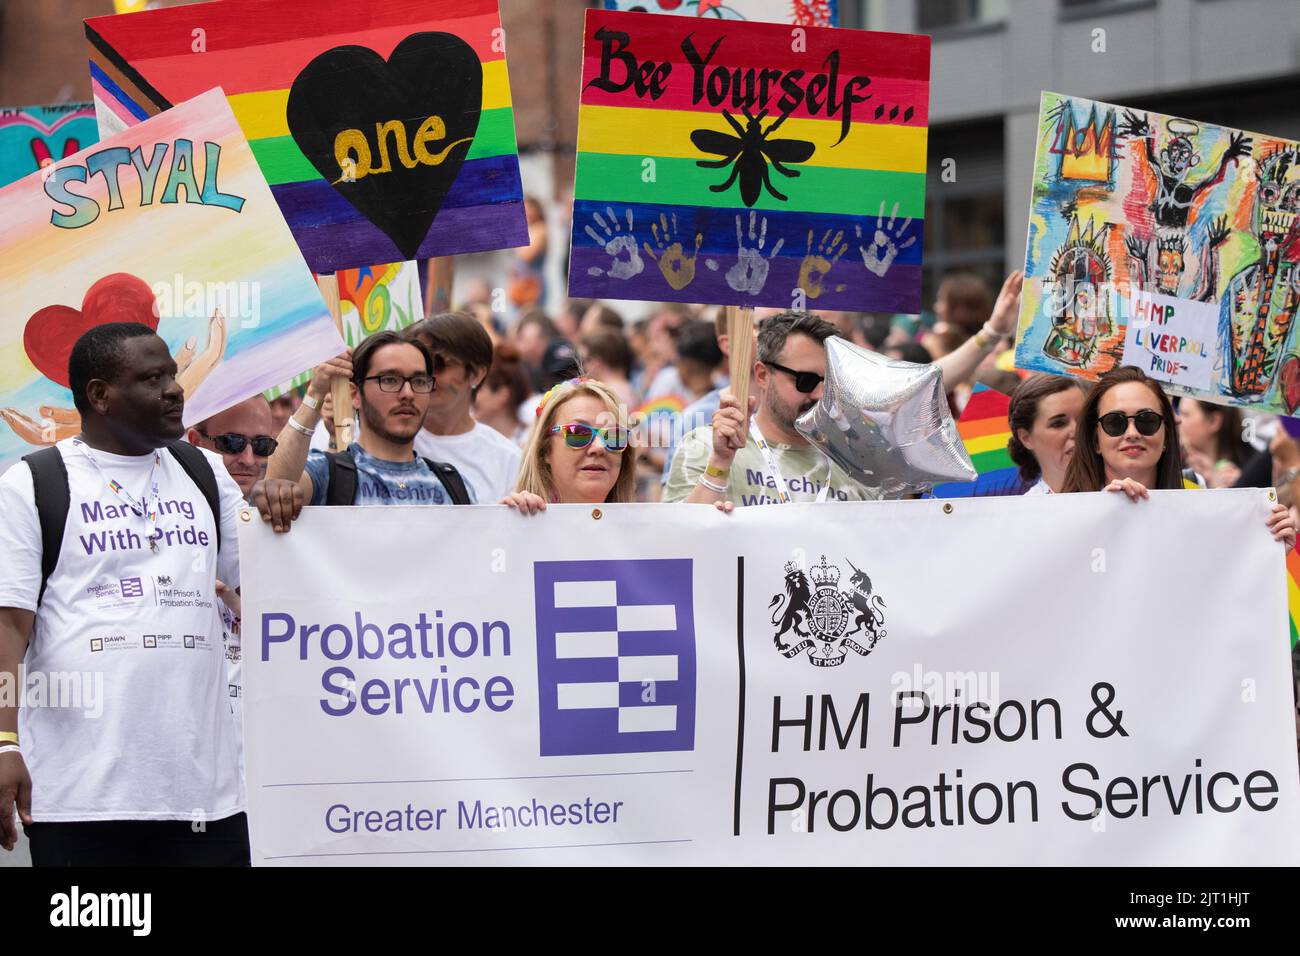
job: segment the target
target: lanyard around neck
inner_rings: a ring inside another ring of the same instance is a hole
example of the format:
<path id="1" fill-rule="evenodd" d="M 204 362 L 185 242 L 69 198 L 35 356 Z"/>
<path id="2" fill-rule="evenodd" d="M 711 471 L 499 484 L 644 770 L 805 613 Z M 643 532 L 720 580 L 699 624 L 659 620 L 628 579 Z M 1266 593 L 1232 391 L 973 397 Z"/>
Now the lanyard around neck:
<path id="1" fill-rule="evenodd" d="M 757 445 L 764 462 L 764 466 L 768 476 L 775 486 L 779 503 L 784 504 L 792 503 L 788 488 L 775 458 L 775 454 L 757 426 L 756 418 L 750 418 L 750 434 Z M 815 500 L 820 503 L 826 501 L 830 490 L 831 470 L 831 463 L 828 458 L 826 478 Z"/>
<path id="2" fill-rule="evenodd" d="M 141 515 L 145 521 L 146 538 L 152 551 L 158 551 L 158 540 L 163 534 L 157 526 L 160 509 L 160 490 L 157 478 L 158 467 L 161 463 L 161 456 L 158 450 L 154 451 L 152 466 L 146 484 L 147 492 L 145 497 L 137 499 L 119 482 L 106 474 L 86 443 L 81 438 L 74 438 L 72 444 L 77 447 L 92 465 L 111 491 L 132 510 Z M 153 509 L 148 508 L 150 496 L 153 501 Z"/>

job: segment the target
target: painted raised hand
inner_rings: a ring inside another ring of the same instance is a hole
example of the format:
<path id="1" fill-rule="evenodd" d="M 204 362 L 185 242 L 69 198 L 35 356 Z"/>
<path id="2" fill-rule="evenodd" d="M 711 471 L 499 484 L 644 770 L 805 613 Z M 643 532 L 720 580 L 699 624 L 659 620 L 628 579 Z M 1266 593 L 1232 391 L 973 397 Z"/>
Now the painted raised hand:
<path id="1" fill-rule="evenodd" d="M 1231 231 L 1228 225 L 1228 219 L 1226 215 L 1222 215 L 1212 220 L 1207 231 L 1207 240 L 1211 248 L 1215 248 L 1222 244 L 1229 238 Z"/>
<path id="2" fill-rule="evenodd" d="M 888 221 L 884 221 L 885 201 L 881 200 L 876 227 L 872 241 L 859 247 L 865 267 L 876 276 L 883 278 L 900 252 L 916 242 L 915 234 L 900 242 L 912 222 L 910 217 L 906 218 L 895 231 L 895 222 L 900 203 L 895 202 L 890 213 Z M 855 230 L 858 240 L 863 238 L 861 225 L 856 225 Z"/>
<path id="3" fill-rule="evenodd" d="M 588 274 L 594 276 L 607 275 L 615 279 L 625 280 L 640 274 L 644 268 L 644 262 L 639 253 L 633 230 L 634 223 L 632 209 L 626 209 L 626 232 L 611 207 L 606 206 L 607 219 L 598 212 L 593 213 L 593 219 L 603 231 L 603 236 L 590 224 L 585 227 L 585 232 L 596 242 L 601 245 L 605 253 L 612 258 L 606 267 L 593 266 L 588 268 Z"/>
<path id="4" fill-rule="evenodd" d="M 202 352 L 196 353 L 196 341 L 194 337 L 189 338 L 175 357 L 178 369 L 176 379 L 183 389 L 186 401 L 191 400 L 197 389 L 223 359 L 227 338 L 226 319 L 217 308 L 209 321 L 207 342 Z"/>
<path id="5" fill-rule="evenodd" d="M 749 246 L 746 242 L 742 224 L 742 215 L 736 214 L 736 228 L 738 249 L 736 262 L 725 275 L 727 283 L 734 291 L 756 295 L 762 291 L 767 279 L 771 261 L 780 251 L 785 239 L 778 239 L 766 258 L 763 254 L 768 226 L 766 216 L 762 217 L 756 234 L 756 212 L 751 210 L 749 214 L 748 233 Z"/>
<path id="6" fill-rule="evenodd" d="M 34 418 L 14 408 L 0 409 L 0 420 L 9 426 L 16 436 L 28 444 L 39 446 L 52 445 L 63 439 L 76 436 L 81 430 L 81 418 L 75 408 L 44 405 L 38 408 L 39 418 Z M 195 337 L 189 338 L 174 356 L 178 369 L 176 378 L 183 388 L 187 402 L 194 392 L 221 361 L 224 354 L 227 338 L 224 316 L 217 310 L 210 320 L 208 340 L 202 353 L 197 353 Z"/>
<path id="7" fill-rule="evenodd" d="M 1131 110 L 1125 109 L 1123 117 L 1118 126 L 1118 132 L 1121 137 L 1149 137 L 1152 132 L 1147 114 L 1139 114 Z"/>
<path id="8" fill-rule="evenodd" d="M 652 249 L 648 242 L 643 243 L 644 250 L 656 264 L 672 289 L 681 290 L 691 283 L 695 276 L 695 264 L 702 241 L 702 233 L 696 233 L 693 253 L 688 257 L 680 238 L 674 240 L 674 235 L 679 235 L 679 230 L 676 215 L 672 215 L 671 231 L 667 215 L 661 213 L 659 224 L 652 223 L 652 231 L 656 248 Z"/>
<path id="9" fill-rule="evenodd" d="M 798 286 L 808 298 L 818 299 L 824 290 L 823 284 L 830 270 L 848 249 L 848 243 L 843 241 L 843 230 L 837 231 L 832 238 L 831 230 L 827 229 L 814 252 L 812 247 L 814 230 L 809 230 L 806 255 L 800 266 Z M 838 285 L 834 291 L 842 291 L 846 286 Z"/>

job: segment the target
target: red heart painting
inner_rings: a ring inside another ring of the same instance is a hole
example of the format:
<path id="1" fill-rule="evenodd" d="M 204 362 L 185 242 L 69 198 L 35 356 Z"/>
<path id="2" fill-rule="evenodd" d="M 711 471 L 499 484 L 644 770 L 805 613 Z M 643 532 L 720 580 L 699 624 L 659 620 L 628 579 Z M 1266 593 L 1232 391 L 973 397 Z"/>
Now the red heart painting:
<path id="1" fill-rule="evenodd" d="M 46 306 L 32 315 L 25 326 L 23 341 L 25 351 L 32 364 L 49 379 L 68 388 L 68 367 L 71 350 L 78 338 L 92 327 L 111 322 L 134 322 L 144 324 L 156 331 L 159 323 L 158 307 L 152 290 L 143 280 L 130 274 L 118 273 L 109 275 L 95 282 L 86 292 L 80 310 L 64 305 Z"/>
<path id="2" fill-rule="evenodd" d="M 1279 375 L 1281 396 L 1289 415 L 1293 414 L 1300 405 L 1300 359 L 1293 355 L 1287 358 L 1282 364 Z"/>

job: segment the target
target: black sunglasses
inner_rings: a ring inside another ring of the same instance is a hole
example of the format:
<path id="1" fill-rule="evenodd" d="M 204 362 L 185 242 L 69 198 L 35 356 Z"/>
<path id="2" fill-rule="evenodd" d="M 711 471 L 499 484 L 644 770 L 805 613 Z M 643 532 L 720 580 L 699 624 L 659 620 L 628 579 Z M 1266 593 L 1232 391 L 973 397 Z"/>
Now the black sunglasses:
<path id="1" fill-rule="evenodd" d="M 1120 437 L 1127 431 L 1129 420 L 1133 421 L 1140 435 L 1149 437 L 1157 433 L 1164 424 L 1163 415 L 1147 408 L 1134 415 L 1127 415 L 1119 411 L 1113 411 L 1099 418 L 1098 423 L 1104 432 L 1111 437 Z"/>
<path id="2" fill-rule="evenodd" d="M 228 433 L 217 435 L 208 435 L 201 431 L 200 434 L 212 441 L 216 449 L 224 454 L 237 455 L 242 453 L 247 446 L 251 443 L 253 454 L 258 457 L 270 457 L 279 445 L 277 439 L 267 436 L 251 437 L 235 433 Z"/>
<path id="3" fill-rule="evenodd" d="M 825 376 L 810 371 L 797 371 L 774 362 L 764 362 L 768 367 L 791 375 L 794 379 L 796 389 L 803 394 L 811 393 L 825 380 Z"/>

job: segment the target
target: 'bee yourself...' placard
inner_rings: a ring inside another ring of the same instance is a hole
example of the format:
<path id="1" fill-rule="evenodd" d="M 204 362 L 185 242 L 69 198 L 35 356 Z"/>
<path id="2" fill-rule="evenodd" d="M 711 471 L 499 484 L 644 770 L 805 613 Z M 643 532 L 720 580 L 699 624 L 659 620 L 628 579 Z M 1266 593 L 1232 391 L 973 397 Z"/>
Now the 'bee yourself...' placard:
<path id="1" fill-rule="evenodd" d="M 745 306 L 919 313 L 928 120 L 929 38 L 920 36 L 589 10 L 585 29 L 569 294 L 602 298 L 693 302 Z"/>

